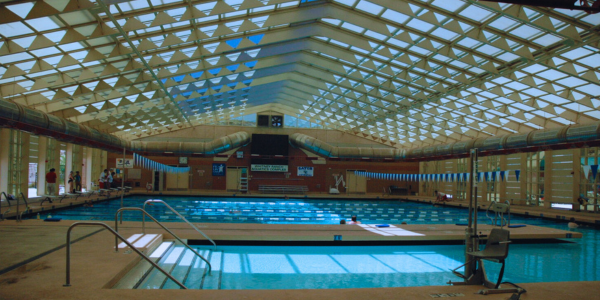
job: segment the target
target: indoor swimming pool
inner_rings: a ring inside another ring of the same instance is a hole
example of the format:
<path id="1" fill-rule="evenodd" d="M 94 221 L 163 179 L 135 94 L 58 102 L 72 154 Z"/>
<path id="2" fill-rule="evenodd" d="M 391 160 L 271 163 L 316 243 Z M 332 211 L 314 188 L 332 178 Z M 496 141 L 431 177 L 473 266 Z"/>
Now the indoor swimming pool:
<path id="1" fill-rule="evenodd" d="M 213 268 L 212 275 L 203 277 L 206 265 L 181 245 L 173 245 L 159 255 L 159 265 L 191 289 L 316 289 L 400 287 L 445 285 L 449 280 L 461 281 L 448 270 L 464 263 L 464 245 L 426 246 L 350 246 L 344 247 L 322 246 L 317 247 L 295 246 L 219 246 L 216 251 L 209 247 L 196 247 L 198 251 L 210 261 Z M 521 244 L 511 245 L 503 281 L 516 283 L 574 281 L 591 281 L 600 280 L 600 258 L 596 255 L 600 249 L 598 230 L 581 228 L 585 237 L 572 243 L 548 244 Z M 179 289 L 177 285 L 155 269 L 139 284 L 138 289 Z M 493 281 L 497 278 L 500 264 L 485 262 L 488 275 Z"/>
<path id="2" fill-rule="evenodd" d="M 403 222 L 410 224 L 449 224 L 466 223 L 468 214 L 466 209 L 396 200 L 337 200 L 315 199 L 283 199 L 271 198 L 207 197 L 129 196 L 124 199 L 124 207 L 142 207 L 144 202 L 149 199 L 160 199 L 165 201 L 179 213 L 192 222 L 205 223 L 252 223 L 275 224 L 339 224 L 342 219 L 349 220 L 354 215 L 364 224 L 379 224 L 384 223 L 399 224 Z M 70 220 L 114 221 L 115 213 L 120 207 L 120 199 L 94 203 L 93 207 L 75 206 L 50 212 L 40 217 L 44 218 L 50 214 L 54 217 Z M 145 206 L 148 212 L 162 222 L 180 222 L 179 217 L 163 205 L 158 204 Z M 539 218 L 526 218 L 513 215 L 511 219 L 511 223 L 522 223 L 534 225 L 555 224 Z M 125 211 L 123 215 L 126 221 L 142 221 L 142 213 Z M 481 213 L 477 216 L 480 223 L 489 224 L 490 220 L 486 217 L 485 213 Z"/>
<path id="3" fill-rule="evenodd" d="M 182 245 L 172 244 L 153 254 L 160 265 L 189 288 L 202 289 L 300 289 L 367 288 L 443 285 L 450 280 L 460 280 L 448 270 L 464 263 L 464 245 L 377 246 L 218 246 L 216 250 L 207 246 L 193 246 L 210 261 L 213 269 L 212 276 L 203 276 L 206 270 L 205 263 Z M 291 224 L 339 224 L 340 219 L 349 219 L 354 214 L 365 224 L 454 224 L 467 222 L 468 209 L 402 201 L 359 200 L 294 199 L 221 197 L 160 197 L 181 214 L 192 222 Z M 511 244 L 504 280 L 517 283 L 567 281 L 589 281 L 600 280 L 600 232 L 590 226 L 570 230 L 583 233 L 583 238 L 570 240 L 565 243 L 543 244 Z M 121 202 L 117 200 L 94 203 L 93 207 L 74 207 L 51 212 L 54 217 L 72 220 L 113 221 Z M 155 269 L 135 285 L 139 289 L 179 288 Z M 567 222 L 511 215 L 511 223 L 543 226 L 567 230 Z M 163 205 L 157 204 L 145 208 L 160 221 L 179 222 L 179 218 Z M 124 199 L 124 207 L 141 207 L 146 200 L 159 197 L 132 196 Z M 491 279 L 496 277 L 500 265 L 488 262 L 486 266 Z M 141 221 L 141 213 L 126 211 L 123 220 Z M 486 214 L 479 212 L 479 224 L 491 224 Z"/>

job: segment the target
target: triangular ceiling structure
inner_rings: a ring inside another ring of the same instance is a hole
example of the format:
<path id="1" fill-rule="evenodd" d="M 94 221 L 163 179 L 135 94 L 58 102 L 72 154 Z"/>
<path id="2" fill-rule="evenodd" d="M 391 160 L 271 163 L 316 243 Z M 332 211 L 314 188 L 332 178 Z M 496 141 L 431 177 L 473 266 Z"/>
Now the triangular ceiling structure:
<path id="1" fill-rule="evenodd" d="M 600 120 L 600 53 L 599 15 L 585 12 L 479 1 L 443 0 L 382 0 L 296 1 L 274 0 L 176 1 L 160 2 L 143 0 L 129 1 L 91 2 L 86 0 L 2 2 L 0 9 L 6 17 L 0 20 L 0 97 L 129 139 L 205 124 L 227 125 L 261 111 L 275 111 L 298 120 L 295 125 L 338 130 L 398 147 L 410 148 Z"/>

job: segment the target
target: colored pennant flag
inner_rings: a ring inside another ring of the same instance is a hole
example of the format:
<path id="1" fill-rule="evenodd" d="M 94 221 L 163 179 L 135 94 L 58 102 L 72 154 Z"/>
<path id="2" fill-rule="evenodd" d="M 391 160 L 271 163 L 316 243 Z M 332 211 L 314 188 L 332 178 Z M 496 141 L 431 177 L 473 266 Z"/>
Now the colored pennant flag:
<path id="1" fill-rule="evenodd" d="M 587 180 L 589 177 L 589 173 L 591 169 L 591 166 L 587 165 L 584 165 L 583 167 L 582 165 L 584 176 Z"/>
<path id="2" fill-rule="evenodd" d="M 515 170 L 515 174 L 517 182 L 519 181 L 520 173 L 522 171 L 518 170 Z"/>
<path id="3" fill-rule="evenodd" d="M 598 169 L 598 165 L 592 165 L 590 166 L 591 168 L 593 179 L 595 181 L 597 175 Z"/>

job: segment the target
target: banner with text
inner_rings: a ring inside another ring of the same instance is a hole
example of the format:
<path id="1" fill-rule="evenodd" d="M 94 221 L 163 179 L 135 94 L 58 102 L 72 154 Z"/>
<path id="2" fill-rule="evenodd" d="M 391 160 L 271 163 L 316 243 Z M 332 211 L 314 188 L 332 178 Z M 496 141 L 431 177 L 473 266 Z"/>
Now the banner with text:
<path id="1" fill-rule="evenodd" d="M 314 176 L 314 168 L 312 167 L 305 167 L 299 166 L 298 169 L 297 176 L 312 177 Z"/>
<path id="2" fill-rule="evenodd" d="M 288 165 L 272 165 L 256 164 L 252 164 L 251 167 L 251 171 L 255 171 L 272 172 L 288 172 Z"/>

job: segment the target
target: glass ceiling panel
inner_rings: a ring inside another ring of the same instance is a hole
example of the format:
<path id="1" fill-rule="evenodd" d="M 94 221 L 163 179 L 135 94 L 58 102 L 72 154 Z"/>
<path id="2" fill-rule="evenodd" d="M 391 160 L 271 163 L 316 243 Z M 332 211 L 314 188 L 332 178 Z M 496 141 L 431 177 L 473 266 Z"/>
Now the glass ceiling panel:
<path id="1" fill-rule="evenodd" d="M 351 133 L 363 132 L 372 140 L 393 140 L 407 147 L 416 147 L 472 138 L 490 133 L 503 134 L 514 132 L 511 128 L 536 129 L 542 124 L 566 125 L 583 118 L 598 118 L 592 111 L 600 104 L 597 100 L 600 57 L 597 44 L 568 39 L 569 25 L 583 38 L 599 20 L 596 16 L 557 10 L 549 12 L 525 7 L 523 11 L 532 22 L 510 13 L 511 5 L 499 5 L 505 13 L 493 12 L 481 4 L 462 1 L 399 1 L 390 9 L 383 0 L 343 0 L 299 5 L 298 1 L 276 2 L 240 0 L 228 0 L 222 5 L 215 1 L 193 4 L 203 14 L 192 14 L 181 0 L 150 1 L 156 11 L 164 12 L 173 19 L 157 21 L 157 13 L 149 13 L 149 1 L 137 0 L 113 5 L 111 11 L 123 27 L 130 19 L 143 22 L 127 34 L 143 56 L 143 60 L 132 53 L 126 40 L 104 13 L 100 13 L 100 28 L 95 22 L 90 11 L 61 9 L 60 14 L 66 24 L 44 15 L 34 19 L 0 24 L 0 32 L 7 41 L 0 44 L 0 91 L 15 91 L 1 96 L 10 99 L 31 93 L 38 97 L 35 104 L 56 103 L 50 112 L 65 115 L 80 114 L 70 119 L 82 123 L 97 120 L 108 123 L 113 133 L 129 139 L 145 131 L 157 134 L 153 126 L 166 131 L 169 125 L 220 124 L 261 110 L 262 105 L 277 102 L 306 122 Z M 7 6 L 19 16 L 24 18 L 34 6 L 24 3 Z M 129 109 L 133 115 L 114 114 L 114 106 Z M 552 26 L 538 22 L 541 14 L 547 14 Z M 150 64 L 162 86 L 148 72 L 144 64 Z M 542 59 L 538 59 L 540 46 L 547 46 Z M 169 97 L 160 97 L 159 90 L 168 92 Z M 488 22 L 483 32 L 479 28 L 481 22 Z M 81 93 L 76 91 L 80 85 L 88 88 Z M 510 72 L 497 72 L 509 65 Z M 414 133 L 400 134 L 409 128 Z M 328 14 L 318 14 L 326 7 Z M 579 99 L 590 99 L 582 105 Z M 68 114 L 60 112 L 71 108 Z"/>

